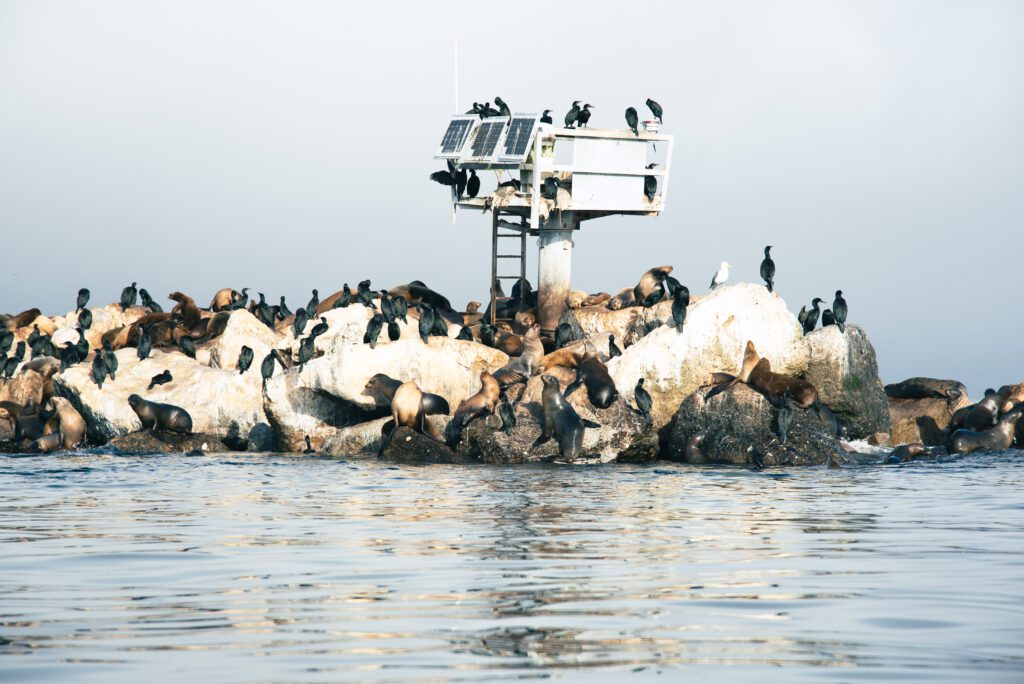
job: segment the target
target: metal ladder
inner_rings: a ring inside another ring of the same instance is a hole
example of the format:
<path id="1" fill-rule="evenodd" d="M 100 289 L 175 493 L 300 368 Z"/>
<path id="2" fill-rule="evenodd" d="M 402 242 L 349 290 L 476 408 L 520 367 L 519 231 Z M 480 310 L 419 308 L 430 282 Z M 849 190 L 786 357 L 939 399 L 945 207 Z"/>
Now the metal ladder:
<path id="1" fill-rule="evenodd" d="M 492 208 L 492 260 L 490 298 L 490 322 L 493 326 L 499 320 L 511 321 L 511 318 L 498 318 L 496 306 L 498 300 L 495 289 L 495 284 L 501 280 L 511 280 L 516 281 L 526 278 L 526 252 L 527 238 L 530 233 L 528 226 L 524 221 L 517 225 L 506 221 L 501 221 L 499 215 L 502 211 L 498 208 Z M 500 239 L 519 239 L 519 254 L 499 254 L 499 243 Z M 519 272 L 515 275 L 499 275 L 499 260 L 513 260 L 519 260 Z"/>

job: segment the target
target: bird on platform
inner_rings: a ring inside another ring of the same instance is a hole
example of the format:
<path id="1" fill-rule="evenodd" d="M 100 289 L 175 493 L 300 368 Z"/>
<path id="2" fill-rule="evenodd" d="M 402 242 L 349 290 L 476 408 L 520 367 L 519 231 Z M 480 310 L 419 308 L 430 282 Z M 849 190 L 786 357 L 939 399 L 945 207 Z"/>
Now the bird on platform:
<path id="1" fill-rule="evenodd" d="M 496 109 L 490 106 L 490 102 L 485 102 L 482 108 L 482 118 L 485 118 L 499 116 L 500 112 Z"/>
<path id="2" fill-rule="evenodd" d="M 840 329 L 841 332 L 845 332 L 845 325 L 848 313 L 848 307 L 841 290 L 837 290 L 833 306 L 833 311 L 835 318 L 836 324 Z"/>
<path id="3" fill-rule="evenodd" d="M 464 114 L 469 115 L 479 115 L 481 110 L 481 106 L 478 102 L 474 102 L 471 110 L 469 110 Z"/>
<path id="4" fill-rule="evenodd" d="M 470 169 L 469 172 L 470 175 L 467 181 L 466 190 L 466 194 L 471 198 L 475 198 L 479 194 L 481 182 L 474 169 Z"/>
<path id="5" fill-rule="evenodd" d="M 453 200 L 461 199 L 464 193 L 466 182 L 466 173 L 457 169 L 455 164 L 451 160 L 447 160 L 448 169 L 431 173 L 429 177 L 432 181 L 452 188 Z"/>
<path id="6" fill-rule="evenodd" d="M 545 199 L 553 201 L 557 200 L 557 192 L 561 185 L 560 180 L 554 176 L 550 176 L 544 180 L 543 186 L 541 192 L 541 196 Z"/>
<path id="7" fill-rule="evenodd" d="M 572 108 L 565 114 L 564 120 L 565 128 L 574 128 L 579 118 L 580 112 L 580 101 L 573 101 Z"/>
<path id="8" fill-rule="evenodd" d="M 644 193 L 649 202 L 653 202 L 655 196 L 657 192 L 658 183 L 656 177 L 652 175 L 649 175 L 644 177 Z M 647 169 L 652 169 L 656 167 L 657 163 L 651 163 L 646 166 Z"/>
<path id="9" fill-rule="evenodd" d="M 590 108 L 593 106 L 589 104 L 585 104 L 578 114 L 579 127 L 588 127 L 588 123 L 591 117 Z"/>
<path id="10" fill-rule="evenodd" d="M 661 105 L 652 99 L 648 98 L 646 101 L 646 104 L 652 113 L 659 123 L 663 123 L 662 119 L 663 111 Z"/>
<path id="11" fill-rule="evenodd" d="M 634 396 L 638 410 L 648 424 L 652 421 L 651 414 L 653 403 L 651 396 L 643 386 L 644 382 L 644 378 L 639 378 L 634 390 Z"/>
<path id="12" fill-rule="evenodd" d="M 499 107 L 498 114 L 500 116 L 507 117 L 511 117 L 511 110 L 501 97 L 495 97 L 495 104 Z"/>
<path id="13" fill-rule="evenodd" d="M 774 281 L 776 270 L 775 264 L 770 255 L 771 245 L 764 247 L 764 258 L 760 265 L 760 276 L 765 281 L 767 290 L 773 293 Z"/>
<path id="14" fill-rule="evenodd" d="M 552 110 L 546 108 L 540 118 L 540 123 L 551 125 L 553 121 L 550 115 Z"/>
<path id="15" fill-rule="evenodd" d="M 730 265 L 727 261 L 722 261 L 719 269 L 714 276 L 710 286 L 712 290 L 723 284 L 728 280 Z"/>
<path id="16" fill-rule="evenodd" d="M 638 128 L 639 120 L 637 110 L 631 106 L 625 110 L 625 117 L 628 128 L 637 136 L 639 135 Z"/>

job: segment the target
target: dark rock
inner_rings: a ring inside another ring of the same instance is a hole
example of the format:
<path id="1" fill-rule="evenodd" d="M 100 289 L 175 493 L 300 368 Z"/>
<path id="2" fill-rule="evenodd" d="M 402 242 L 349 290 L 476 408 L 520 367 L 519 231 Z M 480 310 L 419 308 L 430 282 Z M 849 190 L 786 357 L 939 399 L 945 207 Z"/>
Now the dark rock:
<path id="1" fill-rule="evenodd" d="M 903 444 L 919 442 L 927 446 L 939 446 L 944 445 L 952 417 L 946 399 L 932 398 L 909 399 L 889 398 L 889 404 L 892 423 L 891 441 L 895 444 Z"/>
<path id="2" fill-rule="evenodd" d="M 410 428 L 402 426 L 397 429 L 388 446 L 381 455 L 381 459 L 392 463 L 415 464 L 472 463 L 473 459 L 458 454 L 431 437 L 416 432 Z"/>
<path id="3" fill-rule="evenodd" d="M 892 425 L 886 394 L 879 377 L 875 352 L 863 329 L 854 325 L 848 325 L 844 334 L 835 326 L 827 326 L 808 334 L 805 338 L 809 344 L 810 358 L 804 378 L 817 388 L 821 402 L 830 407 L 845 427 L 848 439 L 864 439 L 876 432 L 891 432 Z"/>
<path id="4" fill-rule="evenodd" d="M 667 438 L 663 455 L 670 460 L 686 462 L 686 446 L 689 439 L 699 431 L 705 434 L 700 450 L 707 462 L 759 466 L 790 465 L 819 465 L 828 463 L 830 459 L 843 460 L 839 440 L 832 436 L 813 409 L 803 410 L 795 407 L 793 420 L 789 427 L 786 445 L 781 445 L 776 432 L 778 410 L 760 394 L 746 385 L 740 383 L 704 402 L 705 391 L 694 392 L 682 402 Z"/>
<path id="5" fill-rule="evenodd" d="M 265 452 L 277 450 L 277 441 L 275 433 L 271 426 L 265 423 L 257 423 L 250 431 L 247 438 L 246 446 L 246 450 L 252 452 Z"/>
<path id="6" fill-rule="evenodd" d="M 188 452 L 198 451 L 209 452 L 226 451 L 227 447 L 216 435 L 199 433 L 188 435 L 177 433 L 144 430 L 113 438 L 110 442 L 110 446 L 122 453 L 131 454 L 150 454 Z"/>

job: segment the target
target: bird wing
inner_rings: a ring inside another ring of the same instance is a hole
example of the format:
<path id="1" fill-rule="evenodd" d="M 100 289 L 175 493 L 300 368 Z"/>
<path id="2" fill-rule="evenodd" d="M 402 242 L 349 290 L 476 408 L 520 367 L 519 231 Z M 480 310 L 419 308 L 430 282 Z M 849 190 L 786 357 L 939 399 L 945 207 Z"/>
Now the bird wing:
<path id="1" fill-rule="evenodd" d="M 437 171 L 430 174 L 429 179 L 442 185 L 454 187 L 456 184 L 456 180 L 450 172 L 446 171 Z"/>

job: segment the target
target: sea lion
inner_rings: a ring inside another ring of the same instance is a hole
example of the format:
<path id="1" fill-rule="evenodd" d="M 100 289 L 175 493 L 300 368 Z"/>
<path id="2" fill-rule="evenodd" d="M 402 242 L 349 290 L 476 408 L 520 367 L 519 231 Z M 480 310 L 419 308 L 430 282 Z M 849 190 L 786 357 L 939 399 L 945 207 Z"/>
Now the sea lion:
<path id="1" fill-rule="evenodd" d="M 173 405 L 147 401 L 136 394 L 131 394 L 128 398 L 128 403 L 140 419 L 143 429 L 150 428 L 154 430 L 162 430 L 190 434 L 192 430 L 192 418 L 185 409 Z"/>
<path id="2" fill-rule="evenodd" d="M 500 369 L 494 372 L 493 376 L 499 383 L 503 389 L 514 384 L 525 382 L 538 370 L 539 364 L 544 355 L 544 349 L 540 337 L 540 326 L 534 325 L 523 338 L 524 347 L 522 353 Z"/>
<path id="3" fill-rule="evenodd" d="M 999 388 L 998 393 L 1003 399 L 1003 403 L 1000 409 L 1000 413 L 1006 413 L 1012 410 L 1019 404 L 1024 403 L 1024 383 L 1010 385 L 1005 385 Z"/>
<path id="4" fill-rule="evenodd" d="M 891 452 L 884 462 L 888 464 L 893 464 L 913 461 L 919 456 L 926 456 L 931 455 L 928 449 L 922 443 L 910 443 L 899 446 Z"/>
<path id="5" fill-rule="evenodd" d="M 924 377 L 913 377 L 898 383 L 889 384 L 884 387 L 886 395 L 892 398 L 905 399 L 940 398 L 946 398 L 949 390 L 953 389 L 958 390 L 966 397 L 967 393 L 966 387 L 959 381 L 928 378 Z"/>
<path id="6" fill-rule="evenodd" d="M 41 315 L 41 311 L 37 308 L 32 308 L 15 315 L 7 319 L 6 326 L 8 330 L 13 331 L 29 325 L 37 318 Z"/>
<path id="7" fill-rule="evenodd" d="M 597 351 L 591 343 L 587 342 L 582 360 L 578 364 L 576 380 L 566 388 L 565 395 L 569 396 L 581 384 L 585 386 L 588 398 L 591 404 L 597 408 L 606 409 L 611 406 L 618 397 L 618 392 L 607 368 L 598 355 Z"/>
<path id="8" fill-rule="evenodd" d="M 787 392 L 796 405 L 804 409 L 819 406 L 817 389 L 810 383 L 801 379 L 776 373 L 771 370 L 769 359 L 761 358 L 750 373 L 746 384 L 766 396 L 769 400 L 780 397 Z"/>
<path id="9" fill-rule="evenodd" d="M 381 372 L 371 377 L 364 387 L 364 394 L 375 395 L 384 401 L 382 405 L 390 407 L 395 393 L 404 382 L 392 378 Z M 449 415 L 450 407 L 447 401 L 439 395 L 423 392 L 424 409 L 427 415 Z"/>
<path id="10" fill-rule="evenodd" d="M 481 388 L 477 393 L 460 403 L 448 427 L 447 443 L 451 446 L 457 443 L 463 429 L 474 419 L 493 413 L 500 401 L 502 394 L 499 384 L 495 377 L 486 371 L 480 373 Z"/>
<path id="11" fill-rule="evenodd" d="M 1003 397 L 995 392 L 985 394 L 985 398 L 973 406 L 964 417 L 963 424 L 964 429 L 972 431 L 983 431 L 995 425 L 999 412 L 1000 407 L 1003 403 Z"/>
<path id="12" fill-rule="evenodd" d="M 513 358 L 519 356 L 524 352 L 526 346 L 524 337 L 507 331 L 500 330 L 496 332 L 493 347 Z"/>
<path id="13" fill-rule="evenodd" d="M 1015 410 L 1001 416 L 994 426 L 983 431 L 977 431 L 966 429 L 959 429 L 952 433 L 949 442 L 949 453 L 963 454 L 982 449 L 993 451 L 1007 450 L 1013 442 L 1018 421 L 1024 413 L 1024 410 Z"/>
<path id="14" fill-rule="evenodd" d="M 382 441 L 378 454 L 379 458 L 386 449 L 398 428 L 402 426 L 410 427 L 415 431 L 443 442 L 442 437 L 426 418 L 423 401 L 423 395 L 415 382 L 405 382 L 400 385 L 395 392 L 391 402 L 392 420 L 394 425 L 386 437 Z"/>
<path id="15" fill-rule="evenodd" d="M 218 312 L 231 309 L 236 301 L 240 297 L 239 293 L 231 288 L 223 288 L 216 292 L 208 308 L 214 312 Z"/>
<path id="16" fill-rule="evenodd" d="M 584 355 L 584 349 L 582 344 L 578 344 L 561 348 L 542 357 L 538 367 L 538 371 L 543 373 L 554 367 L 559 366 L 569 368 L 577 368 Z"/>
<path id="17" fill-rule="evenodd" d="M 636 303 L 646 303 L 651 294 L 660 289 L 663 296 L 664 292 L 664 281 L 673 270 L 672 266 L 667 265 L 652 268 L 643 275 L 638 283 L 633 289 L 633 298 Z"/>
<path id="18" fill-rule="evenodd" d="M 611 298 L 610 294 L 606 292 L 601 292 L 592 294 L 585 298 L 582 303 L 582 307 L 596 306 L 605 302 Z"/>
<path id="19" fill-rule="evenodd" d="M 611 297 L 604 302 L 606 307 L 611 310 L 619 310 L 626 307 L 631 306 L 637 303 L 634 294 L 634 288 L 626 287 L 614 296 Z"/>
<path id="20" fill-rule="evenodd" d="M 579 290 L 573 290 L 566 295 L 565 302 L 567 308 L 574 310 L 579 309 L 583 307 L 583 303 L 589 296 L 587 292 Z"/>
<path id="21" fill-rule="evenodd" d="M 760 358 L 752 341 L 748 340 L 746 344 L 739 374 L 735 376 L 724 372 L 712 373 L 706 386 L 714 386 L 705 396 L 705 402 L 739 382 L 747 383 L 751 372 L 757 364 Z"/>
<path id="22" fill-rule="evenodd" d="M 42 414 L 34 401 L 30 400 L 27 404 L 23 406 L 17 418 L 17 429 L 16 434 L 22 438 L 33 441 L 42 436 L 48 416 Z"/>
<path id="23" fill-rule="evenodd" d="M 558 443 L 561 457 L 573 463 L 581 452 L 585 427 L 579 416 L 561 392 L 558 380 L 552 375 L 544 374 L 542 378 L 543 385 L 542 394 L 543 418 L 541 434 L 533 444 L 531 449 L 554 437 Z"/>
<path id="24" fill-rule="evenodd" d="M 59 421 L 59 430 L 62 435 L 61 447 L 65 449 L 71 449 L 85 442 L 87 431 L 87 427 L 85 421 L 81 415 L 71 404 L 69 400 L 63 397 L 53 397 L 52 402 L 55 409 L 55 415 Z"/>
<path id="25" fill-rule="evenodd" d="M 192 298 L 178 291 L 175 291 L 168 295 L 168 299 L 178 302 L 172 309 L 171 314 L 179 314 L 186 329 L 190 331 L 199 325 L 202 318 L 202 314 Z"/>
<path id="26" fill-rule="evenodd" d="M 690 464 L 703 464 L 707 463 L 707 459 L 701 450 L 701 446 L 706 436 L 705 431 L 699 431 L 691 436 L 685 445 L 684 456 L 685 461 Z"/>
<path id="27" fill-rule="evenodd" d="M 28 450 L 33 453 L 49 453 L 62 447 L 63 437 L 58 429 L 57 431 L 46 435 L 42 435 L 30 443 Z"/>

